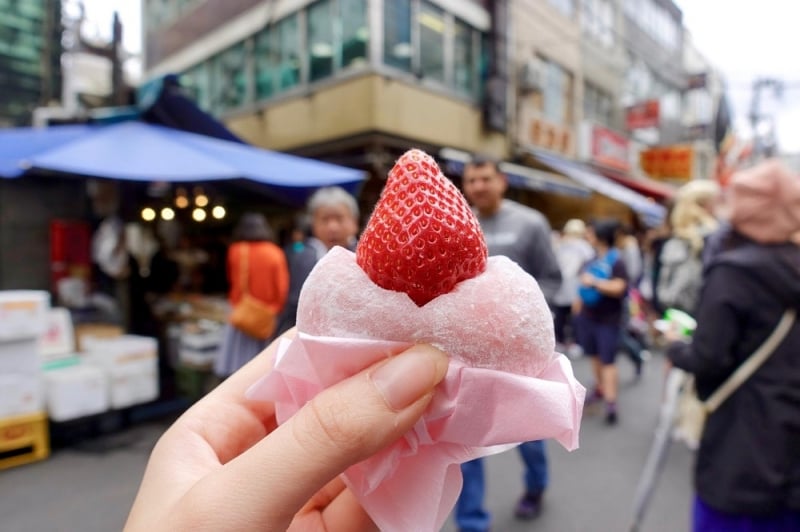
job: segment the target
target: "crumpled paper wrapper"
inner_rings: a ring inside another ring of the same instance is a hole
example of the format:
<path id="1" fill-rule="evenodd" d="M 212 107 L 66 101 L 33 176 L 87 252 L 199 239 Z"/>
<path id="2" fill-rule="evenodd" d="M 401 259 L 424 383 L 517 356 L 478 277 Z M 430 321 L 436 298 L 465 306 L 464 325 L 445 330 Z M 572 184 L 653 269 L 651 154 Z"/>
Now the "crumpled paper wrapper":
<path id="1" fill-rule="evenodd" d="M 315 267 L 304 286 L 299 305 L 297 337 L 280 342 L 273 371 L 252 386 L 247 395 L 253 400 L 274 402 L 277 421 L 282 424 L 318 393 L 375 363 L 420 342 L 432 343 L 452 356 L 447 374 L 423 417 L 404 437 L 374 456 L 346 470 L 344 480 L 382 532 L 439 531 L 456 502 L 462 483 L 459 463 L 506 450 L 524 441 L 554 438 L 568 450 L 576 450 L 585 391 L 575 378 L 568 358 L 555 353 L 551 316 L 536 282 L 509 259 L 491 256 L 486 273 L 459 284 L 453 293 L 440 296 L 419 308 L 404 294 L 377 288 L 356 264 L 352 252 L 336 247 Z"/>

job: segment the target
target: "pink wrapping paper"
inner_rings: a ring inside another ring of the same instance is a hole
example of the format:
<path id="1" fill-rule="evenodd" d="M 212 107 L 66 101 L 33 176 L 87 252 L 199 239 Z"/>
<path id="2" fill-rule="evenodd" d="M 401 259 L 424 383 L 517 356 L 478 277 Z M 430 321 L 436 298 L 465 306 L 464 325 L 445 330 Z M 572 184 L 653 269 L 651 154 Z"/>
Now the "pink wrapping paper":
<path id="1" fill-rule="evenodd" d="M 345 481 L 373 520 L 383 532 L 434 531 L 442 527 L 460 492 L 462 482 L 459 463 L 506 450 L 523 441 L 554 438 L 568 450 L 576 450 L 585 390 L 574 377 L 569 360 L 558 354 L 536 377 L 483 368 L 470 367 L 453 358 L 447 373 L 425 415 L 403 438 L 369 459 L 350 468 L 344 474 Z M 273 371 L 252 386 L 247 395 L 253 400 L 274 402 L 278 423 L 283 423 L 319 392 L 384 358 L 409 347 L 413 343 L 359 338 L 325 337 L 300 333 L 292 340 L 281 340 Z"/>

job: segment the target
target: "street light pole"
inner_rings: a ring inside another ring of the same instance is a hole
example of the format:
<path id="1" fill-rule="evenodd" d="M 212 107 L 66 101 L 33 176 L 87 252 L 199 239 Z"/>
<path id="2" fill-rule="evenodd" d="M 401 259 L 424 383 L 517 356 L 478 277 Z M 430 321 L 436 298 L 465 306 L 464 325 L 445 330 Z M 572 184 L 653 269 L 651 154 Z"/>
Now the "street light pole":
<path id="1" fill-rule="evenodd" d="M 776 99 L 780 99 L 783 93 L 784 83 L 780 80 L 773 78 L 757 78 L 753 84 L 753 90 L 749 116 L 750 121 L 753 132 L 753 157 L 757 159 L 762 156 L 773 156 L 777 150 L 777 140 L 775 134 L 775 123 L 772 114 L 767 115 L 762 112 L 761 107 L 761 92 L 766 89 L 771 89 Z M 759 130 L 759 126 L 763 123 L 767 123 L 769 127 L 768 131 L 764 135 Z"/>

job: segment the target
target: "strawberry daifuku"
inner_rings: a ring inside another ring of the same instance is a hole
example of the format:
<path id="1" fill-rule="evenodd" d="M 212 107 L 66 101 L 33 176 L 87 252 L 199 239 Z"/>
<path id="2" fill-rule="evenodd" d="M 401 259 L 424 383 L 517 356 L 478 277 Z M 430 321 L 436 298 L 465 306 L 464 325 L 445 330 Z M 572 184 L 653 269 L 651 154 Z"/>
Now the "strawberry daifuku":
<path id="1" fill-rule="evenodd" d="M 432 343 L 440 347 L 453 357 L 472 367 L 494 369 L 535 377 L 556 359 L 552 317 L 537 282 L 514 262 L 505 257 L 487 257 L 487 248 L 477 221 L 461 193 L 441 172 L 431 157 L 419 150 L 412 150 L 400 158 L 390 174 L 380 199 L 354 254 L 342 248 L 333 248 L 315 267 L 304 284 L 298 306 L 297 325 L 300 332 L 316 336 Z"/>
<path id="2" fill-rule="evenodd" d="M 449 292 L 461 281 L 475 277 L 486 269 L 488 251 L 479 224 L 464 197 L 451 181 L 445 177 L 432 157 L 420 150 L 413 149 L 402 155 L 390 172 L 380 198 L 357 246 L 356 261 L 378 287 L 406 293 L 419 307 L 438 296 Z"/>

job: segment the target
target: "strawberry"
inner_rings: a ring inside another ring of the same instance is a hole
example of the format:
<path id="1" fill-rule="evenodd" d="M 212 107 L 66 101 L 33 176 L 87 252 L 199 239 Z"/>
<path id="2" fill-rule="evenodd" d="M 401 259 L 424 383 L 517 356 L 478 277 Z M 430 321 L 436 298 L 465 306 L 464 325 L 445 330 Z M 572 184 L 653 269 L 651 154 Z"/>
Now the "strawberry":
<path id="1" fill-rule="evenodd" d="M 384 188 L 356 249 L 356 261 L 374 283 L 385 289 L 404 292 L 420 307 L 438 296 L 449 292 L 461 281 L 472 278 L 483 272 L 486 267 L 488 251 L 480 226 L 464 197 L 454 184 L 444 176 L 433 158 L 421 150 L 412 149 L 400 157 L 390 172 Z"/>

